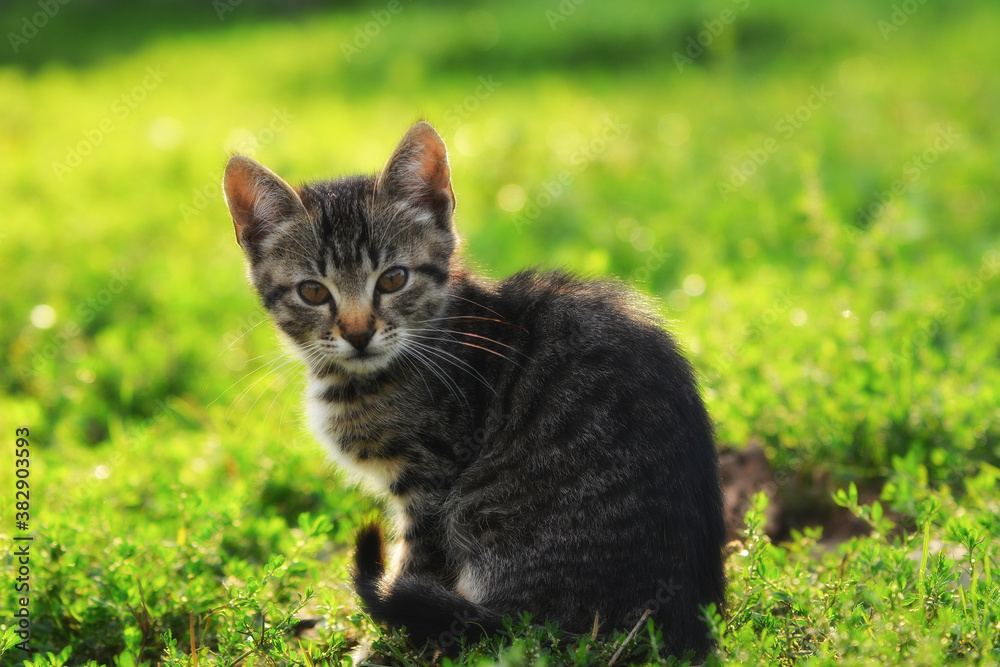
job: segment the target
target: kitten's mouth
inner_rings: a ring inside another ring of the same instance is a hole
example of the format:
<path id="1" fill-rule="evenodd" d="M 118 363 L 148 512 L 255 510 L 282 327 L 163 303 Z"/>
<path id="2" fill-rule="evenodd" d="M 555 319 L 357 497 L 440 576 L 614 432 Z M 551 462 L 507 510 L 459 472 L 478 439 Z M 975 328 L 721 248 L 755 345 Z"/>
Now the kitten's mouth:
<path id="1" fill-rule="evenodd" d="M 353 359 L 371 359 L 385 357 L 390 354 L 390 350 L 380 344 L 373 343 L 360 349 L 352 348 L 348 350 L 349 355 L 348 358 Z"/>
<path id="2" fill-rule="evenodd" d="M 363 375 L 367 375 L 382 370 L 392 355 L 384 351 L 372 351 L 365 349 L 366 350 L 354 351 L 352 355 L 343 359 L 340 364 L 349 372 Z"/>

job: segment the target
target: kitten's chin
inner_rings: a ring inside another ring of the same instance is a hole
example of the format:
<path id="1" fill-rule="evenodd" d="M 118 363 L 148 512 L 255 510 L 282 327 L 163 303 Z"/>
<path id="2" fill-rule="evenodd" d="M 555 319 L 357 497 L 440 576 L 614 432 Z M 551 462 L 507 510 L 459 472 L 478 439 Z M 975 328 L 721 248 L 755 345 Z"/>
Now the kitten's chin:
<path id="1" fill-rule="evenodd" d="M 363 376 L 369 376 L 383 371 L 387 368 L 392 355 L 385 353 L 378 353 L 374 354 L 367 354 L 339 360 L 338 365 L 345 371 L 351 374 Z"/>
<path id="2" fill-rule="evenodd" d="M 389 369 L 398 354 L 398 350 L 382 345 L 371 347 L 360 353 L 352 350 L 346 354 L 344 349 L 334 345 L 312 344 L 298 344 L 288 338 L 288 349 L 306 365 L 311 375 L 318 377 L 327 377 L 331 375 L 342 375 L 364 377 L 380 374 Z"/>
<path id="3" fill-rule="evenodd" d="M 379 352 L 360 354 L 347 358 L 341 357 L 336 357 L 321 359 L 314 359 L 308 364 L 315 375 L 324 376 L 333 373 L 340 373 L 353 376 L 364 377 L 375 375 L 384 372 L 391 364 L 391 360 L 395 355 L 389 352 Z"/>

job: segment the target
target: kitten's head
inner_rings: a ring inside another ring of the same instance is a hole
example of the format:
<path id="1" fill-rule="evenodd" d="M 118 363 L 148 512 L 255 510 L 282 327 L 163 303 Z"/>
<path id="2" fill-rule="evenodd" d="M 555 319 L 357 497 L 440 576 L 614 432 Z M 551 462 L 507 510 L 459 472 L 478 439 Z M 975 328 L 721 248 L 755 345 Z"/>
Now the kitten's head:
<path id="1" fill-rule="evenodd" d="M 227 164 L 223 186 L 238 241 L 248 259 L 250 279 L 280 331 L 286 335 L 309 366 L 319 373 L 338 369 L 349 374 L 366 375 L 385 369 L 410 345 L 420 346 L 419 331 L 444 308 L 451 259 L 457 241 L 452 218 L 455 204 L 445 143 L 428 123 L 420 121 L 407 131 L 379 175 L 355 176 L 293 188 L 267 168 L 246 156 L 234 155 Z"/>

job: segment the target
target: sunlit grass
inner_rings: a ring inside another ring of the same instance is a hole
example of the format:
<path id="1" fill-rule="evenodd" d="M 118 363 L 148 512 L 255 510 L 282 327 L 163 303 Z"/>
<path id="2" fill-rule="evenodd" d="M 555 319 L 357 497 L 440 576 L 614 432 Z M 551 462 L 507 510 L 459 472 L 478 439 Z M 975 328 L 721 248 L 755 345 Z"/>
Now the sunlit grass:
<path id="1" fill-rule="evenodd" d="M 200 663 L 279 659 L 335 663 L 368 627 L 353 612 L 344 559 L 354 525 L 378 512 L 377 503 L 341 483 L 301 423 L 299 366 L 284 358 L 248 287 L 218 183 L 229 151 L 249 152 L 292 182 L 378 169 L 409 123 L 422 116 L 438 126 L 449 146 L 468 263 L 497 278 L 532 264 L 623 278 L 654 298 L 693 358 L 723 444 L 760 439 L 784 480 L 822 480 L 824 498 L 852 483 L 878 491 L 899 532 L 875 521 L 877 533 L 821 555 L 809 533 L 784 547 L 769 546 L 758 530 L 730 560 L 732 617 L 720 632 L 722 660 L 773 662 L 800 658 L 931 662 L 997 656 L 998 588 L 982 564 L 998 558 L 996 466 L 1000 461 L 1000 216 L 994 196 L 1000 85 L 986 64 L 996 62 L 1000 17 L 990 3 L 927 4 L 884 39 L 877 23 L 892 16 L 893 3 L 850 3 L 826 9 L 777 2 L 714 2 L 683 8 L 651 3 L 582 5 L 552 29 L 544 6 L 526 3 L 467 8 L 408 4 L 350 62 L 343 54 L 372 9 L 271 16 L 259 6 L 237 8 L 222 21 L 206 6 L 151 9 L 147 19 L 87 7 L 68 4 L 22 51 L 0 57 L 1 259 L 5 280 L 0 306 L 0 431 L 31 427 L 34 648 L 78 662 L 190 661 L 192 623 Z M 678 69 L 674 55 L 727 8 L 737 16 L 693 62 Z M 327 627 L 297 643 L 282 623 L 309 586 L 317 592 L 300 616 L 325 618 Z M 0 494 L 0 547 L 12 544 L 11 494 Z M 607 645 L 550 658 L 583 664 L 614 653 Z M 926 527 L 935 547 L 926 570 L 911 566 Z M 517 648 L 529 663 L 547 640 L 524 630 Z M 958 547 L 979 555 L 976 588 L 958 582 L 971 567 Z M 34 2 L 1 11 L 15 27 Z M 263 611 L 270 642 L 255 645 Z M 870 582 L 871 595 L 854 598 L 859 582 Z M 500 652 L 486 647 L 469 662 Z"/>

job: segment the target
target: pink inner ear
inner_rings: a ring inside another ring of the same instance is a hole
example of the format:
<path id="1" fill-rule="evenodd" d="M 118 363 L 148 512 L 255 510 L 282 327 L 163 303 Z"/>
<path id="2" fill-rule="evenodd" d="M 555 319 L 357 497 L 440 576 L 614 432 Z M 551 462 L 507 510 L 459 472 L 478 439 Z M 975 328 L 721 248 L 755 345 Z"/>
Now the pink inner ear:
<path id="1" fill-rule="evenodd" d="M 451 192 L 450 179 L 450 168 L 442 155 L 440 158 L 425 157 L 420 163 L 419 170 L 420 175 L 431 189 L 433 193 L 437 194 L 444 190 Z"/>
<path id="2" fill-rule="evenodd" d="M 441 220 L 448 219 L 456 204 L 450 181 L 450 169 L 447 158 L 447 150 L 443 141 L 434 129 L 428 123 L 421 121 L 410 128 L 401 140 L 378 177 L 376 187 L 386 197 L 402 199 L 412 204 L 432 209 Z"/>
<path id="3" fill-rule="evenodd" d="M 437 146 L 425 146 L 425 150 L 420 159 L 418 171 L 421 177 L 436 189 L 442 189 L 450 179 L 450 169 L 446 161 L 446 157 Z"/>
<path id="4" fill-rule="evenodd" d="M 450 179 L 450 169 L 447 162 L 447 155 L 445 146 L 433 129 L 426 125 L 421 125 L 412 130 L 407 142 L 413 148 L 411 157 L 412 173 L 435 190 L 440 190 L 444 188 Z"/>
<path id="5" fill-rule="evenodd" d="M 440 199 L 442 193 L 446 194 L 454 207 L 454 195 L 450 183 L 450 169 L 447 158 L 447 151 L 443 142 L 430 125 L 422 124 L 412 130 L 409 139 L 409 144 L 416 149 L 411 159 L 412 173 L 416 176 L 431 190 L 430 197 L 420 197 L 427 203 L 431 204 Z"/>
<path id="6" fill-rule="evenodd" d="M 247 243 L 258 243 L 282 225 L 285 220 L 304 213 L 302 201 L 297 193 L 279 177 L 262 165 L 245 156 L 235 155 L 227 164 L 224 179 L 225 194 L 236 229 L 238 242 L 246 248 Z"/>
<path id="7" fill-rule="evenodd" d="M 247 228 L 253 226 L 253 203 L 255 198 L 254 189 L 255 178 L 247 169 L 237 168 L 227 173 L 225 180 L 225 192 L 227 201 L 233 220 L 236 232 L 237 241 L 242 244 Z"/>

